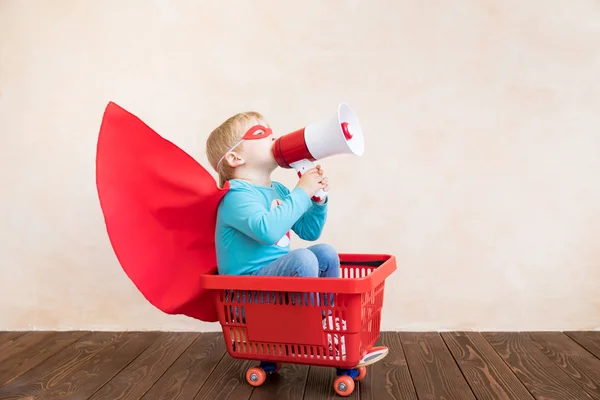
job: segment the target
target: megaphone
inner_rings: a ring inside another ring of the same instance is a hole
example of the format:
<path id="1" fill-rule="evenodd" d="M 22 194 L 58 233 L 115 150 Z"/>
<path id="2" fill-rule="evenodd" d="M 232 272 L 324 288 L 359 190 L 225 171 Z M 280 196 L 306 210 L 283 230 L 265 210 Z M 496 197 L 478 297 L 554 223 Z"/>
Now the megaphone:
<path id="1" fill-rule="evenodd" d="M 359 121 L 352 109 L 345 103 L 340 103 L 335 115 L 309 125 L 280 137 L 273 143 L 272 152 L 277 163 L 281 168 L 295 169 L 300 177 L 307 171 L 315 167 L 314 162 L 333 155 L 344 154 L 353 154 L 361 157 L 364 152 L 364 137 Z M 316 201 L 323 201 L 328 194 L 321 189 L 312 199 Z"/>

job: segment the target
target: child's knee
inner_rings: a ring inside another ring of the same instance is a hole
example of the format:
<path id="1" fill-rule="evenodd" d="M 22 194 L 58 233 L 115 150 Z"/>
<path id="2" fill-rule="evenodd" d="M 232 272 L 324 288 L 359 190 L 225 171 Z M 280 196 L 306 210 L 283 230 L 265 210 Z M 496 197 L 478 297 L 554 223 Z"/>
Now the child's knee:
<path id="1" fill-rule="evenodd" d="M 297 276 L 304 277 L 318 277 L 319 273 L 319 263 L 316 255 L 312 252 L 306 249 L 299 249 L 295 251 L 296 255 L 294 262 L 294 268 Z"/>
<path id="2" fill-rule="evenodd" d="M 328 244 L 322 243 L 323 244 L 318 244 L 311 247 L 310 249 L 316 254 L 318 258 L 322 260 L 326 260 L 332 264 L 339 264 L 339 256 L 337 252 L 334 247 Z"/>

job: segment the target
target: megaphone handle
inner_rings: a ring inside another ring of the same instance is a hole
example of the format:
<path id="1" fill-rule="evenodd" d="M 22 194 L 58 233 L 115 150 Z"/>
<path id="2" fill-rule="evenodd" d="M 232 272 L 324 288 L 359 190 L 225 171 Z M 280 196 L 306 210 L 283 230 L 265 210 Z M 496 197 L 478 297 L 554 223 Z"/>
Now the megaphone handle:
<path id="1" fill-rule="evenodd" d="M 296 170 L 299 177 L 301 177 L 304 173 L 313 168 L 315 168 L 315 164 L 311 161 L 307 159 L 304 159 L 290 164 L 290 166 Z M 311 199 L 316 202 L 321 202 L 327 197 L 327 193 L 321 189 Z"/>
<path id="2" fill-rule="evenodd" d="M 322 202 L 326 199 L 327 195 L 327 193 L 321 189 L 319 189 L 319 190 L 312 198 L 313 201 L 318 202 Z"/>

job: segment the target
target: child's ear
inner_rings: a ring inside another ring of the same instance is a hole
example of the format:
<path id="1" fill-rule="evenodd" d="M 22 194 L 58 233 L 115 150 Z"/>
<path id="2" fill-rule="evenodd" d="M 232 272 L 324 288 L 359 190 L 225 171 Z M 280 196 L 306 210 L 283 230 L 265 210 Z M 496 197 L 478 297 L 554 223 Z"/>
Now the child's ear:
<path id="1" fill-rule="evenodd" d="M 239 156 L 240 155 L 234 152 L 231 152 L 226 155 L 225 159 L 228 164 L 229 165 L 234 168 L 243 165 L 245 162 L 245 160 Z"/>

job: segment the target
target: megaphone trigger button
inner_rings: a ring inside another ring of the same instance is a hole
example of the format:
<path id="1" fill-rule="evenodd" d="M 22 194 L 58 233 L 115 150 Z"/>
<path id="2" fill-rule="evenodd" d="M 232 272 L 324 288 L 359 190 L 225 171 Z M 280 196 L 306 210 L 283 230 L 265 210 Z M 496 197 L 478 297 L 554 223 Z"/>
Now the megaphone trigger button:
<path id="1" fill-rule="evenodd" d="M 297 174 L 300 179 L 302 177 L 302 173 L 299 171 L 297 171 Z"/>

